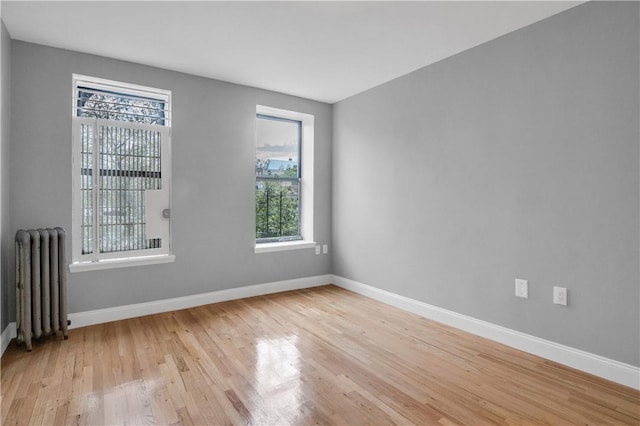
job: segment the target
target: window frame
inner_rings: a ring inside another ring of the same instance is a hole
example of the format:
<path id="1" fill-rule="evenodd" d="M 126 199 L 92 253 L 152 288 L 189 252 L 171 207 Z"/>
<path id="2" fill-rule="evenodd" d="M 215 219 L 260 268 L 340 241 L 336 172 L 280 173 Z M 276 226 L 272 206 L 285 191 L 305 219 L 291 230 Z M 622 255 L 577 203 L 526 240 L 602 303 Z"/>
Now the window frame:
<path id="1" fill-rule="evenodd" d="M 79 133 L 82 125 L 93 126 L 94 138 L 92 158 L 95 166 L 98 153 L 97 141 L 98 137 L 97 131 L 102 126 L 116 126 L 129 129 L 159 132 L 163 146 L 160 159 L 162 174 L 162 187 L 167 190 L 168 208 L 171 209 L 171 91 L 74 74 L 73 79 L 72 111 L 72 257 L 71 272 L 159 263 L 173 262 L 176 258 L 172 254 L 172 220 L 168 224 L 168 237 L 161 248 L 155 248 L 108 252 L 99 252 L 100 241 L 95 238 L 101 234 L 100 225 L 100 208 L 94 208 L 94 218 L 93 253 L 83 254 L 83 234 L 81 229 L 83 220 L 82 189 L 82 180 L 83 174 L 78 172 L 82 165 L 81 142 Z M 92 117 L 77 116 L 80 106 L 78 102 L 79 91 L 84 89 L 99 91 L 103 91 L 109 94 L 140 97 L 165 103 L 165 111 L 162 125 L 132 122 Z M 100 173 L 92 173 L 94 191 L 96 188 Z M 94 193 L 94 202 L 102 196 L 99 191 Z"/>
<path id="2" fill-rule="evenodd" d="M 256 105 L 255 122 L 257 126 L 257 117 L 261 115 L 283 120 L 300 122 L 299 157 L 300 213 L 299 217 L 300 223 L 299 227 L 301 239 L 277 241 L 260 241 L 255 238 L 256 216 L 255 212 L 256 208 L 254 196 L 253 211 L 254 254 L 296 249 L 313 248 L 316 244 L 313 237 L 314 223 L 314 130 L 315 120 L 314 115 L 262 105 Z M 258 178 L 254 173 L 254 179 L 253 183 L 255 192 L 255 183 Z"/>

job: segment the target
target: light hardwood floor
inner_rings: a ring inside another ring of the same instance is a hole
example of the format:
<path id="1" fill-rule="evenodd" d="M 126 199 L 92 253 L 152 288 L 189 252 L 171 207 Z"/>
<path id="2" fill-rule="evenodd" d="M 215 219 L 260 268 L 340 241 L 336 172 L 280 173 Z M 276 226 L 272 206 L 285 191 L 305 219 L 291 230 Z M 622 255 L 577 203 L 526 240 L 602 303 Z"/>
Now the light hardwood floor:
<path id="1" fill-rule="evenodd" d="M 68 341 L 50 338 L 35 344 L 31 354 L 13 343 L 2 358 L 2 424 L 220 424 L 346 424 L 442 424 L 582 424 L 640 425 L 640 392 L 574 370 L 394 308 L 334 286 L 323 287 L 228 302 L 72 330 Z"/>

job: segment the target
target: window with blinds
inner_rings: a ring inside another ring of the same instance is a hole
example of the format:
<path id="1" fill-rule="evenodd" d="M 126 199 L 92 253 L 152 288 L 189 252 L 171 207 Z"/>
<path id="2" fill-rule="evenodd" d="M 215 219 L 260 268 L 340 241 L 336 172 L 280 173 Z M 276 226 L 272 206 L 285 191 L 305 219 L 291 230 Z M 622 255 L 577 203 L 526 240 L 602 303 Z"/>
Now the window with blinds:
<path id="1" fill-rule="evenodd" d="M 73 241 L 74 262 L 94 261 L 170 254 L 170 192 L 170 92 L 156 89 L 82 76 L 74 76 L 73 133 L 74 200 Z"/>

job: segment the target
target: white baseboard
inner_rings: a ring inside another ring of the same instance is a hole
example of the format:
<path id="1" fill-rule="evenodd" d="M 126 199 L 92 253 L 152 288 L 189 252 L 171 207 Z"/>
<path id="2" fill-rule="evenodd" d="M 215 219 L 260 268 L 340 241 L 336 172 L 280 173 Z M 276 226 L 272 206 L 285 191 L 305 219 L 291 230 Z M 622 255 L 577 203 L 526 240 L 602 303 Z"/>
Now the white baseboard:
<path id="1" fill-rule="evenodd" d="M 12 339 L 17 336 L 16 331 L 16 322 L 10 322 L 0 336 L 0 357 L 4 353 Z"/>
<path id="2" fill-rule="evenodd" d="M 315 276 L 253 285 L 175 298 L 115 307 L 69 314 L 68 318 L 71 322 L 70 329 L 153 314 L 178 310 L 220 302 L 269 294 L 324 285 L 331 283 L 332 275 Z"/>
<path id="3" fill-rule="evenodd" d="M 546 340 L 451 311 L 431 305 L 348 279 L 333 275 L 333 281 L 335 285 L 410 312 L 457 328 L 529 353 L 536 355 L 635 389 L 640 390 L 640 368 L 577 349 Z"/>

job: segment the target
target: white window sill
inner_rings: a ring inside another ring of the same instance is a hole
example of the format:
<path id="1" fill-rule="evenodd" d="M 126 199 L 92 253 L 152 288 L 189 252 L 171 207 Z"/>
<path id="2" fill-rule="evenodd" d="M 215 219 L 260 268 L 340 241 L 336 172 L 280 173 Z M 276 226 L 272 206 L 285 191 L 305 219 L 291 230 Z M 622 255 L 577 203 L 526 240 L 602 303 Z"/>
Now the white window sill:
<path id="1" fill-rule="evenodd" d="M 79 262 L 68 265 L 71 273 L 88 271 L 111 269 L 136 266 L 167 263 L 171 263 L 175 262 L 175 255 L 160 255 L 156 256 L 149 256 L 129 258 L 102 260 L 93 262 Z"/>
<path id="2" fill-rule="evenodd" d="M 254 251 L 256 254 L 272 252 L 293 250 L 302 249 L 312 248 L 316 246 L 316 242 L 303 240 L 301 241 L 278 242 L 272 243 L 266 243 L 256 244 Z"/>

